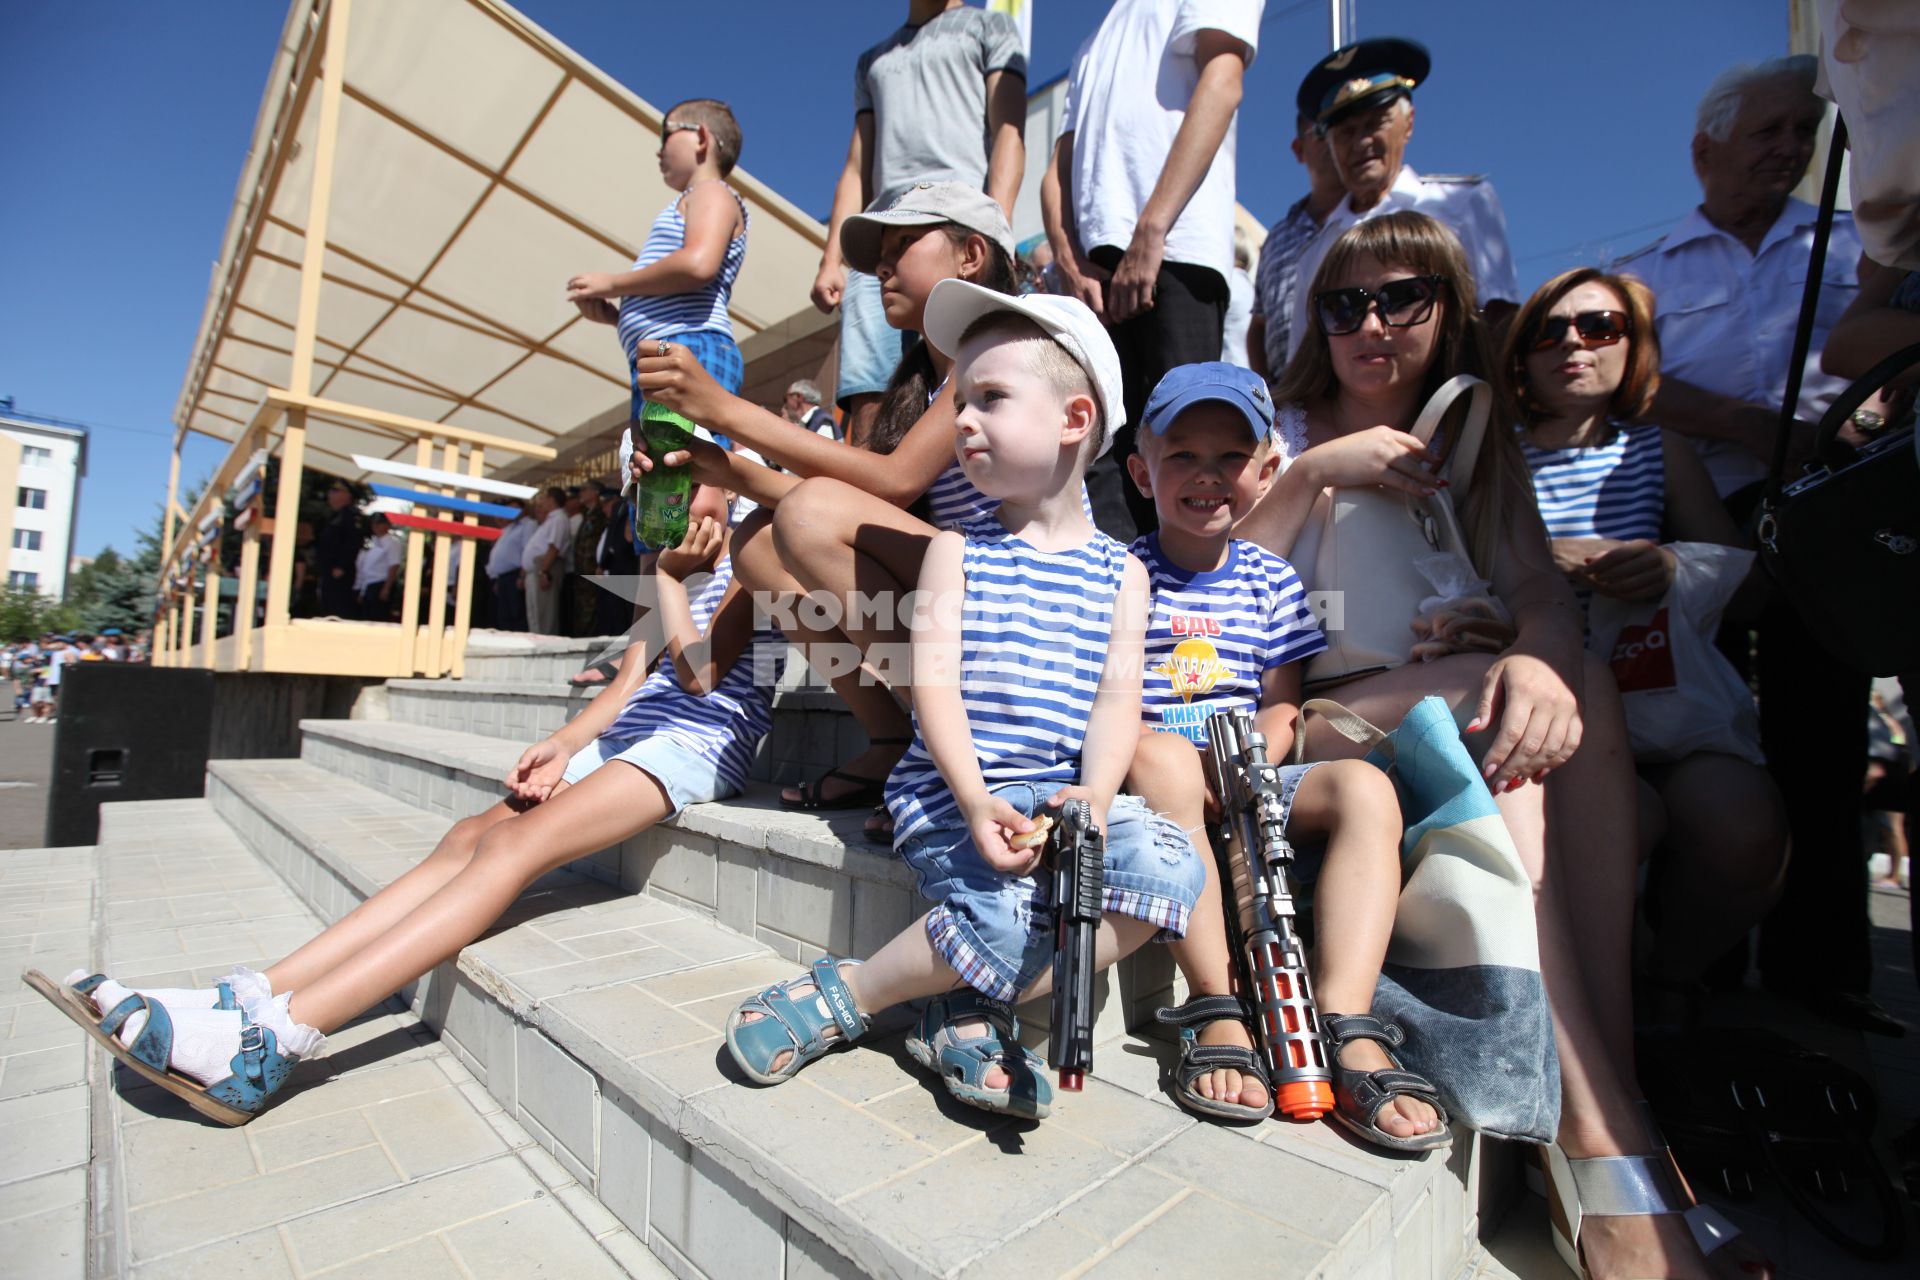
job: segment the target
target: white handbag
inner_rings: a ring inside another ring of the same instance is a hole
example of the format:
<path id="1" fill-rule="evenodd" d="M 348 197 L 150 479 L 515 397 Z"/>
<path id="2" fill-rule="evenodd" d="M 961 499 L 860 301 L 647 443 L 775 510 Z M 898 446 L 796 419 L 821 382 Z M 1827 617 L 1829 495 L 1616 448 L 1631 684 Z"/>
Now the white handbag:
<path id="1" fill-rule="evenodd" d="M 1446 488 L 1427 498 L 1380 486 L 1334 488 L 1317 503 L 1320 521 L 1309 582 L 1322 606 L 1328 649 L 1308 660 L 1303 683 L 1320 687 L 1408 663 L 1415 637 L 1411 626 L 1424 600 L 1434 594 L 1433 579 L 1420 563 L 1438 554 L 1457 555 L 1472 568 L 1472 555 Z M 1471 394 L 1463 426 L 1450 436 L 1448 456 L 1439 471 L 1454 492 L 1466 493 L 1489 418 L 1492 392 L 1485 381 L 1464 373 L 1443 384 L 1426 403 L 1411 433 L 1429 445 L 1444 417 L 1463 392 Z"/>

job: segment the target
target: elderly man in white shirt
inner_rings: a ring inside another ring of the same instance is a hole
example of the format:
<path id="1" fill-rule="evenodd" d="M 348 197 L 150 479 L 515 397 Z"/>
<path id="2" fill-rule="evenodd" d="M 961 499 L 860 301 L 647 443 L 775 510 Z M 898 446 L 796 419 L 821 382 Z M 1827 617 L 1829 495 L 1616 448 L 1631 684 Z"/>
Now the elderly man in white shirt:
<path id="1" fill-rule="evenodd" d="M 1825 107 L 1813 94 L 1815 59 L 1798 56 L 1731 70 L 1715 80 L 1699 106 L 1691 154 L 1704 199 L 1661 239 L 1615 264 L 1653 288 L 1662 356 L 1661 385 L 1649 417 L 1693 439 L 1736 520 L 1748 515 L 1769 470 L 1818 212 L 1789 194 L 1808 168 Z M 1799 998 L 1819 1016 L 1859 1030 L 1900 1035 L 1900 1026 L 1867 995 L 1871 973 L 1865 861 L 1856 810 L 1869 747 L 1864 716 L 1870 682 L 1827 655 L 1790 603 L 1775 597 L 1756 624 L 1756 668 L 1764 750 L 1786 801 L 1793 848 L 1777 908 L 1762 927 L 1757 955 L 1763 983 L 1778 994 Z M 1823 271 L 1814 332 L 1798 406 L 1803 448 L 1814 421 L 1846 383 L 1818 369 L 1827 332 L 1854 297 L 1859 242 L 1849 217 L 1837 213 Z M 1732 644 L 1736 660 L 1750 651 L 1744 627 Z"/>
<path id="2" fill-rule="evenodd" d="M 1723 498 L 1763 480 L 1774 445 L 1818 209 L 1789 195 L 1808 168 L 1826 105 L 1813 95 L 1815 59 L 1802 55 L 1731 70 L 1715 80 L 1699 106 L 1691 154 L 1704 199 L 1657 241 L 1619 260 L 1612 269 L 1637 276 L 1655 292 L 1662 383 L 1650 417 L 1693 440 Z M 1797 416 L 1812 423 L 1846 384 L 1821 372 L 1818 360 L 1828 331 L 1854 297 L 1860 244 L 1850 215 L 1837 211 L 1823 271 L 1821 293 Z"/>
<path id="3" fill-rule="evenodd" d="M 572 525 L 565 507 L 566 495 L 558 487 L 550 487 L 534 497 L 534 512 L 538 525 L 523 548 L 521 564 L 523 574 L 528 630 L 536 634 L 557 635 L 559 595 L 567 557 L 572 547 Z"/>
<path id="4" fill-rule="evenodd" d="M 1413 41 L 1381 37 L 1347 46 L 1323 58 L 1301 83 L 1296 104 L 1324 135 L 1347 195 L 1327 216 L 1300 254 L 1289 298 L 1262 297 L 1261 310 L 1267 316 L 1289 312 L 1287 356 L 1296 350 L 1310 323 L 1310 286 L 1321 261 L 1339 236 L 1358 222 L 1390 212 L 1412 209 L 1435 218 L 1459 237 L 1473 270 L 1477 301 L 1491 322 L 1500 323 L 1522 300 L 1499 198 L 1485 176 L 1420 175 L 1403 158 L 1415 124 L 1412 90 L 1425 80 L 1431 63 L 1426 48 Z"/>

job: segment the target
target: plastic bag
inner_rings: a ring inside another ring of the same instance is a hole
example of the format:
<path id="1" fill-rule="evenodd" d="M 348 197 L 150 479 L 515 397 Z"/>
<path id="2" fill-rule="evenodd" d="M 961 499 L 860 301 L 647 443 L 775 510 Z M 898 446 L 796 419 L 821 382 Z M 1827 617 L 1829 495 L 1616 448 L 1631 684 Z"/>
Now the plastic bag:
<path id="1" fill-rule="evenodd" d="M 1633 602 L 1596 595 L 1591 604 L 1588 650 L 1608 662 L 1622 697 L 1635 759 L 1644 762 L 1673 762 L 1702 751 L 1732 755 L 1763 766 L 1757 710 L 1751 693 L 1737 671 L 1711 643 L 1725 606 L 1751 570 L 1754 552 L 1710 543 L 1668 543 L 1677 560 L 1674 582 L 1659 602 Z"/>
<path id="2" fill-rule="evenodd" d="M 1480 577 L 1464 556 L 1448 550 L 1416 558 L 1415 566 L 1434 588 L 1436 593 L 1422 599 L 1411 625 L 1414 639 L 1409 658 L 1426 663 L 1453 653 L 1476 652 L 1498 654 L 1510 646 L 1517 634 L 1506 607 L 1493 596 L 1491 584 Z"/>

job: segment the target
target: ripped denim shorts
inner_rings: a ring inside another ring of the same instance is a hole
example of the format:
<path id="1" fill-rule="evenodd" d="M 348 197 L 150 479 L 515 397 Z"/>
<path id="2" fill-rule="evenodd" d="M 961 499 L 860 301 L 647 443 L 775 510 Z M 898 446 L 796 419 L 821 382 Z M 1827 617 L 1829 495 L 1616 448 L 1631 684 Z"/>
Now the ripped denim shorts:
<path id="1" fill-rule="evenodd" d="M 979 853 L 958 814 L 923 828 L 899 843 L 898 852 L 916 874 L 922 895 L 936 904 L 926 921 L 932 947 L 965 982 L 988 996 L 1012 1001 L 1053 962 L 1050 888 L 1043 878 L 1009 876 L 993 868 Z M 1105 832 L 1105 910 L 1159 925 L 1158 941 L 1181 939 L 1206 880 L 1204 867 L 1185 833 L 1173 821 L 1148 809 L 1140 799 L 1122 794 L 1113 805 Z M 1015 782 L 993 787 L 991 792 L 1028 817 L 1041 813 L 1059 785 Z"/>

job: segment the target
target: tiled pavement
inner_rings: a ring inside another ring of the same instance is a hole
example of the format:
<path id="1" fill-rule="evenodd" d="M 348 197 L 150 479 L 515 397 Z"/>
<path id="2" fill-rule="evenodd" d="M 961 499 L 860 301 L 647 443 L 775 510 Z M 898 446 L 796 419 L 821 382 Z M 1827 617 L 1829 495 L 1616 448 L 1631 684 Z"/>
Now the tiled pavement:
<path id="1" fill-rule="evenodd" d="M 0 1270 L 34 1278 L 88 1275 L 88 1224 L 92 1221 L 93 1273 L 159 1277 L 239 1271 L 251 1278 L 329 1274 L 409 1277 L 665 1275 L 664 1269 L 409 1013 L 377 1011 L 332 1037 L 332 1053 L 263 1118 L 239 1130 L 203 1122 L 170 1095 L 125 1076 L 107 1089 L 109 1059 L 28 989 L 10 984 L 0 1004 L 0 1217 Z M 236 960 L 259 966 L 313 933 L 320 924 L 236 838 L 210 831 L 202 801 L 139 805 L 140 852 L 70 849 L 0 853 L 0 960 L 10 973 L 34 964 L 58 975 L 93 956 L 140 984 L 208 984 Z M 96 891 L 104 908 L 101 945 L 92 945 L 86 920 Z"/>

